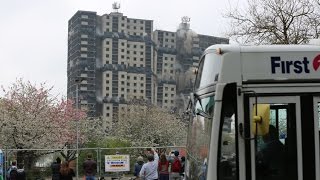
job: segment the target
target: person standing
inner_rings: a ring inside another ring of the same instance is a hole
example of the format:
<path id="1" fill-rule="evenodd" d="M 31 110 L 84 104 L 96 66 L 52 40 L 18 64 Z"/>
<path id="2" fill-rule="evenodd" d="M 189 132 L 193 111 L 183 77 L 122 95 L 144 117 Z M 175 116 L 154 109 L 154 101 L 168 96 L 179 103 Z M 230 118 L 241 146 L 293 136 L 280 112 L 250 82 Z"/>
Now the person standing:
<path id="1" fill-rule="evenodd" d="M 271 180 L 286 179 L 285 173 L 286 175 L 285 147 L 279 139 L 279 134 L 278 130 L 275 126 L 271 125 L 269 125 L 269 133 L 263 136 L 263 141 L 264 143 L 260 150 L 257 154 L 256 161 L 256 170 L 257 178 L 255 179 L 262 180 Z"/>
<path id="2" fill-rule="evenodd" d="M 134 166 L 134 177 L 135 175 L 137 180 L 139 178 L 139 174 L 144 163 L 142 155 L 141 157 L 140 155 L 137 159 L 137 161 Z"/>
<path id="3" fill-rule="evenodd" d="M 17 169 L 17 178 L 15 179 L 20 180 L 26 180 L 26 174 L 23 167 L 23 164 L 18 164 Z"/>
<path id="4" fill-rule="evenodd" d="M 184 177 L 185 171 L 185 158 L 183 155 L 181 158 L 181 165 L 180 176 Z"/>
<path id="5" fill-rule="evenodd" d="M 179 151 L 175 151 L 174 153 L 174 157 L 173 161 L 171 165 L 171 169 L 170 180 L 176 180 L 181 178 L 180 176 L 181 166 L 182 168 L 181 162 L 178 156 L 179 156 Z"/>
<path id="6" fill-rule="evenodd" d="M 60 180 L 72 180 L 75 175 L 74 170 L 69 167 L 69 163 L 66 161 L 64 161 L 61 166 L 60 171 Z"/>
<path id="7" fill-rule="evenodd" d="M 83 162 L 83 167 L 85 174 L 86 180 L 93 180 L 95 179 L 95 175 L 97 167 L 97 165 L 96 161 L 94 161 L 91 153 L 90 152 L 87 156 L 87 160 L 85 160 L 84 164 Z"/>
<path id="8" fill-rule="evenodd" d="M 56 159 L 56 162 L 52 163 L 51 167 L 52 171 L 52 180 L 59 180 L 60 178 L 60 172 L 61 160 L 58 156 Z"/>
<path id="9" fill-rule="evenodd" d="M 157 153 L 154 149 L 150 149 L 148 156 L 147 154 L 148 162 L 143 165 L 140 172 L 140 177 L 141 177 L 145 180 L 157 180 L 158 178 L 158 169 L 159 157 Z"/>
<path id="10" fill-rule="evenodd" d="M 11 180 L 14 180 L 12 179 L 16 180 L 17 176 L 17 162 L 15 161 L 14 160 L 11 164 L 11 165 L 8 170 L 7 173 L 7 178 Z"/>
<path id="11" fill-rule="evenodd" d="M 159 180 L 169 180 L 169 161 L 167 159 L 165 154 L 163 153 L 160 155 L 160 159 L 158 167 L 159 175 Z"/>

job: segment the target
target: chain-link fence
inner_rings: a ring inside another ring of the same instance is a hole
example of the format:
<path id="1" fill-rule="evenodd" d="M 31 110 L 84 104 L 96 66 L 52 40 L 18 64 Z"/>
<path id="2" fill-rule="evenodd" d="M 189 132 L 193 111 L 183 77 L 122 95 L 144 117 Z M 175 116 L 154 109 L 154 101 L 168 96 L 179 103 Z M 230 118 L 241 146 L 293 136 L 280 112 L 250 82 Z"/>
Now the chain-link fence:
<path id="1" fill-rule="evenodd" d="M 144 161 L 148 161 L 146 159 L 147 147 L 129 147 L 107 148 L 95 148 L 86 148 L 72 149 L 2 149 L 4 159 L 3 166 L 4 178 L 6 175 L 6 173 L 12 162 L 16 162 L 19 168 L 23 168 L 26 174 L 27 179 L 51 179 L 52 175 L 52 165 L 58 157 L 63 161 L 69 161 L 69 167 L 75 171 L 79 178 L 83 179 L 84 174 L 83 165 L 84 161 L 87 159 L 87 155 L 91 154 L 93 158 L 97 163 L 97 170 L 96 177 L 103 177 L 106 179 L 116 179 L 122 177 L 133 177 L 134 165 L 136 159 L 140 156 L 144 157 Z M 126 165 L 129 171 L 125 170 L 120 172 L 111 172 L 108 162 L 106 161 L 106 157 L 111 155 L 127 155 Z M 180 152 L 180 156 L 185 156 L 185 146 L 167 146 L 165 147 L 157 147 L 155 148 L 159 154 L 164 153 L 169 156 L 171 152 L 177 150 Z M 77 154 L 79 155 L 77 159 Z M 106 169 L 106 165 L 108 166 Z"/>

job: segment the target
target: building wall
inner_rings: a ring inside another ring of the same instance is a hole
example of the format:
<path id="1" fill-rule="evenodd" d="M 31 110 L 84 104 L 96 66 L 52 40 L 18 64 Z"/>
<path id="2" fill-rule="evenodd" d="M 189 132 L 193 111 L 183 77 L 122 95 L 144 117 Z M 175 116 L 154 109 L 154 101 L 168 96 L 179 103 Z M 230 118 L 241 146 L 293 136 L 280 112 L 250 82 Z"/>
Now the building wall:
<path id="1" fill-rule="evenodd" d="M 141 100 L 152 104 L 156 104 L 164 108 L 171 110 L 181 106 L 181 98 L 189 94 L 192 88 L 194 77 L 190 70 L 198 65 L 200 56 L 204 49 L 213 44 L 222 43 L 228 43 L 228 39 L 220 38 L 192 33 L 183 34 L 181 33 L 189 31 L 189 25 L 183 25 L 188 29 L 181 29 L 176 32 L 164 31 L 159 30 L 153 31 L 153 21 L 151 20 L 129 18 L 121 13 L 115 12 L 100 16 L 95 13 L 97 12 L 79 11 L 69 20 L 68 39 L 68 97 L 75 99 L 76 89 L 75 79 L 81 78 L 81 83 L 79 85 L 79 108 L 87 110 L 90 117 L 98 116 L 104 118 L 104 125 L 107 129 L 111 127 L 113 122 L 126 111 L 127 103 L 133 100 Z"/>
<path id="2" fill-rule="evenodd" d="M 152 102 L 154 100 L 152 86 L 154 80 L 152 77 L 152 70 L 154 61 L 153 56 L 154 46 L 151 40 L 152 38 L 152 21 L 148 20 L 136 19 L 128 18 L 120 13 L 112 13 L 101 16 L 101 26 L 100 28 L 103 33 L 102 40 L 102 61 L 103 71 L 102 80 L 103 84 L 102 91 L 103 98 L 102 109 L 105 110 L 108 106 L 112 105 L 112 113 L 109 112 L 103 113 L 103 118 L 106 122 L 106 126 L 109 126 L 118 118 L 114 115 L 121 115 L 127 103 L 134 99 L 144 100 Z M 109 75 L 103 75 L 109 72 Z"/>
<path id="3" fill-rule="evenodd" d="M 192 31 L 189 24 L 182 24 L 176 32 L 158 30 L 154 31 L 154 41 L 157 47 L 156 52 L 157 56 L 156 71 L 158 80 L 157 93 L 157 104 L 164 108 L 177 108 L 184 109 L 185 103 L 192 89 L 195 77 L 192 70 L 198 66 L 202 52 L 211 45 L 220 43 L 224 44 L 228 43 L 228 39 L 204 35 L 199 35 Z M 167 92 L 164 88 L 171 87 L 175 89 L 175 95 L 172 96 L 171 92 Z"/>
<path id="4" fill-rule="evenodd" d="M 95 45 L 96 37 L 95 29 L 96 27 L 96 12 L 79 11 L 68 21 L 68 63 L 67 67 L 68 81 L 68 86 L 67 90 L 68 98 L 72 99 L 77 103 L 76 99 L 77 83 L 78 85 L 79 98 L 78 107 L 88 111 L 88 116 L 96 116 L 96 97 L 95 99 L 96 81 L 95 77 L 96 69 L 96 43 Z"/>

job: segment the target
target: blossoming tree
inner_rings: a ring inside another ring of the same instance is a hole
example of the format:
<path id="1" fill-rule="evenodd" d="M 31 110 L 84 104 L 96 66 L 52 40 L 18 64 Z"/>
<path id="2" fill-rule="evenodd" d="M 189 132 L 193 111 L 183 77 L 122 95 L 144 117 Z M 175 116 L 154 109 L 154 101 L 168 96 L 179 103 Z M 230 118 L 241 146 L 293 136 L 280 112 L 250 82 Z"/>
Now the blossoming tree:
<path id="1" fill-rule="evenodd" d="M 175 114 L 156 106 L 138 103 L 132 103 L 128 104 L 126 110 L 122 113 L 118 113 L 117 119 L 114 123 L 112 130 L 112 135 L 116 137 L 122 138 L 124 140 L 130 141 L 132 146 L 157 146 L 180 145 L 186 145 L 186 136 L 187 130 L 186 123 L 182 121 L 182 119 Z"/>
<path id="2" fill-rule="evenodd" d="M 6 89 L 2 87 L 4 94 L 0 101 L 0 136 L 1 140 L 0 144 L 0 148 L 15 149 L 62 149 L 67 147 L 71 148 L 75 148 L 77 134 L 76 131 L 76 126 L 79 126 L 79 140 L 81 144 L 95 137 L 99 133 L 91 133 L 93 128 L 99 128 L 98 121 L 87 120 L 85 112 L 74 108 L 72 101 L 63 99 L 60 100 L 50 94 L 51 88 L 46 88 L 46 84 L 40 84 L 39 87 L 29 82 L 25 82 L 19 78 L 12 86 Z M 41 152 L 37 151 L 32 151 L 22 150 L 17 153 L 17 158 L 24 158 L 19 161 L 29 162 L 33 162 L 35 157 Z"/>

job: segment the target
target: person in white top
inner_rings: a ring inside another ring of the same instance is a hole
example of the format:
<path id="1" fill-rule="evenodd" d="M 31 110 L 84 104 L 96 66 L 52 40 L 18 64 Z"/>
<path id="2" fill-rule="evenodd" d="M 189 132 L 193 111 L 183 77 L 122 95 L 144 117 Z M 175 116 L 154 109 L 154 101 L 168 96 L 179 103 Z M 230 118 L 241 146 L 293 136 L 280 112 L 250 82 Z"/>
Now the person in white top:
<path id="1" fill-rule="evenodd" d="M 157 153 L 154 149 L 151 149 L 149 154 L 147 155 L 148 161 L 148 162 L 143 165 L 140 172 L 140 177 L 141 177 L 145 180 L 157 180 L 158 178 L 158 167 L 159 157 Z"/>

